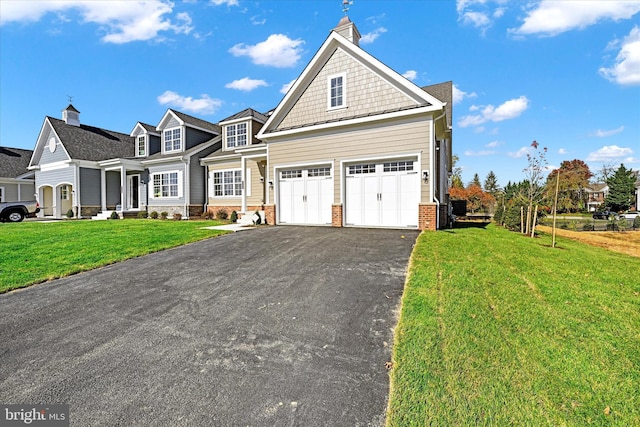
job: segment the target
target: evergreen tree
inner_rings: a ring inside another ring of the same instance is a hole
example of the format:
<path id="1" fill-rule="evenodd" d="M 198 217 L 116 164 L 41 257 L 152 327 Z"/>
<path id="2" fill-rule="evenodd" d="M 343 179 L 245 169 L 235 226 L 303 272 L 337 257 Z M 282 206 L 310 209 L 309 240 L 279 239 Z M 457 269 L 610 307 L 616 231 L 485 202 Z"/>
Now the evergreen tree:
<path id="1" fill-rule="evenodd" d="M 481 185 L 479 177 L 477 173 L 475 173 L 473 178 L 468 187 L 476 186 L 481 188 Z"/>
<path id="2" fill-rule="evenodd" d="M 484 183 L 484 191 L 485 191 L 495 197 L 500 193 L 500 189 L 499 185 L 497 181 L 497 178 L 493 171 L 490 171 L 486 177 Z"/>
<path id="3" fill-rule="evenodd" d="M 627 210 L 632 206 L 635 190 L 635 179 L 632 169 L 627 170 L 622 163 L 619 168 L 608 178 L 606 182 L 609 188 L 609 192 L 605 199 L 605 206 L 615 212 Z"/>
<path id="4" fill-rule="evenodd" d="M 452 159 L 452 167 L 451 188 L 465 188 L 462 180 L 462 168 L 457 165 L 459 158 L 458 154 L 453 154 Z"/>

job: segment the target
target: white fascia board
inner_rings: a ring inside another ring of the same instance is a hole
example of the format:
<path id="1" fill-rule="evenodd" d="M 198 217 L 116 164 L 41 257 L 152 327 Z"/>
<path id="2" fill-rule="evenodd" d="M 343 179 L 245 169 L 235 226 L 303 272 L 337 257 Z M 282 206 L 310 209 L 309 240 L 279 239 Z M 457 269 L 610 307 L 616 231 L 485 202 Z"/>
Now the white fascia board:
<path id="1" fill-rule="evenodd" d="M 265 123 L 265 121 L 256 117 L 250 116 L 245 116 L 247 117 L 243 117 L 225 121 L 219 122 L 218 125 L 223 126 L 238 123 L 245 121 L 256 121 L 263 124 Z"/>
<path id="2" fill-rule="evenodd" d="M 265 144 L 260 144 L 258 147 L 258 145 L 246 148 L 237 149 L 235 152 L 238 153 L 246 153 L 260 151 L 266 151 L 267 145 Z"/>
<path id="3" fill-rule="evenodd" d="M 40 171 L 45 172 L 43 171 L 48 171 L 60 169 L 68 168 L 72 165 L 71 161 L 67 160 L 68 161 L 63 161 L 44 164 L 45 165 L 40 165 Z"/>
<path id="4" fill-rule="evenodd" d="M 265 141 L 275 138 L 316 131 L 330 129 L 334 129 L 373 122 L 390 119 L 413 116 L 441 110 L 440 108 L 433 106 L 426 106 L 413 109 L 384 114 L 363 117 L 355 119 L 334 122 L 330 122 L 311 126 L 285 130 L 271 133 L 263 135 L 261 139 Z"/>
<path id="5" fill-rule="evenodd" d="M 144 160 L 140 162 L 144 165 L 150 165 L 155 164 L 168 163 L 178 161 L 183 161 L 184 157 L 182 156 L 174 156 L 172 157 L 162 158 L 160 159 Z"/>
<path id="6" fill-rule="evenodd" d="M 140 128 L 141 129 L 143 133 L 156 136 L 161 136 L 159 133 L 155 132 L 151 132 L 146 129 L 140 122 L 137 122 L 130 134 L 129 136 L 134 137 L 134 132 L 135 134 L 136 129 Z"/>
<path id="7" fill-rule="evenodd" d="M 231 155 L 219 156 L 212 158 L 206 157 L 200 160 L 200 164 L 203 166 L 221 161 L 226 161 L 236 159 L 240 159 L 242 156 L 239 154 L 229 154 Z"/>
<path id="8" fill-rule="evenodd" d="M 144 167 L 139 161 L 127 159 L 115 158 L 116 159 L 111 159 L 103 161 L 98 162 L 98 165 L 103 168 L 124 166 L 127 170 L 144 171 Z M 80 164 L 81 167 L 84 167 L 84 165 Z"/>
<path id="9" fill-rule="evenodd" d="M 171 109 L 168 109 L 167 111 L 162 118 L 156 128 L 156 131 L 161 132 L 164 128 L 164 123 L 169 120 L 170 116 L 174 118 L 179 122 L 181 126 L 185 124 L 184 123 L 177 115 L 175 115 Z"/>

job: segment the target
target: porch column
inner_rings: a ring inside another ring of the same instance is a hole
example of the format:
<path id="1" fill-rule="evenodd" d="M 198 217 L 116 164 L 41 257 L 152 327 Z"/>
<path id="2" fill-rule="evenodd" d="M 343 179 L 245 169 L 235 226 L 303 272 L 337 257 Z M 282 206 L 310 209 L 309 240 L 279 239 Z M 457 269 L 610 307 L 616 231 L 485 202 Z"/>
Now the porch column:
<path id="1" fill-rule="evenodd" d="M 126 198 L 127 185 L 126 176 L 126 168 L 122 165 L 120 169 L 121 176 L 120 201 L 121 210 L 124 211 L 126 210 L 126 204 L 125 206 Z"/>
<path id="2" fill-rule="evenodd" d="M 106 209 L 106 173 L 105 169 L 101 169 L 100 171 L 101 175 L 101 211 L 105 211 Z"/>
<path id="3" fill-rule="evenodd" d="M 247 189 L 248 185 L 251 185 L 251 183 L 247 183 L 246 180 L 246 157 L 243 156 L 241 159 L 241 172 L 243 185 L 241 201 L 241 210 L 242 212 L 246 212 L 247 208 Z"/>

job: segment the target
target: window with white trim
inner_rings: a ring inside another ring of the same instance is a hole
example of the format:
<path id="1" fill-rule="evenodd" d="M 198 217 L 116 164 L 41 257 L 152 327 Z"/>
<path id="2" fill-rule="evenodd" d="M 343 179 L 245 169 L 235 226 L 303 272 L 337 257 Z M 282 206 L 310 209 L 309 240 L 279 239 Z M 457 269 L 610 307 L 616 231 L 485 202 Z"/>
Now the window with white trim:
<path id="1" fill-rule="evenodd" d="M 241 147 L 247 145 L 247 123 L 240 123 L 232 125 L 226 125 L 226 143 L 228 148 Z"/>
<path id="2" fill-rule="evenodd" d="M 410 171 L 413 171 L 414 167 L 414 161 L 395 161 L 393 162 L 385 162 L 383 165 L 383 171 L 386 172 Z"/>
<path id="3" fill-rule="evenodd" d="M 178 171 L 174 172 L 166 172 L 153 174 L 153 198 L 174 198 L 179 197 L 179 184 Z"/>
<path id="4" fill-rule="evenodd" d="M 146 156 L 146 136 L 142 135 L 137 137 L 136 148 L 136 154 L 139 158 L 140 157 Z"/>
<path id="5" fill-rule="evenodd" d="M 302 176 L 302 171 L 301 169 L 297 169 L 295 170 L 287 170 L 281 171 L 281 179 L 286 179 L 301 178 Z"/>
<path id="6" fill-rule="evenodd" d="M 213 188 L 213 197 L 233 197 L 242 196 L 242 173 L 241 169 L 235 169 L 233 170 L 225 170 L 212 172 Z"/>
<path id="7" fill-rule="evenodd" d="M 182 147 L 181 128 L 179 127 L 165 130 L 163 134 L 164 138 L 164 152 L 179 151 L 183 148 Z"/>
<path id="8" fill-rule="evenodd" d="M 328 167 L 324 167 L 320 168 L 312 168 L 308 169 L 308 177 L 326 177 L 331 175 L 330 168 Z"/>
<path id="9" fill-rule="evenodd" d="M 331 109 L 342 108 L 346 106 L 345 97 L 345 91 L 346 77 L 344 73 L 336 75 L 329 76 L 328 81 L 328 108 Z"/>
<path id="10" fill-rule="evenodd" d="M 60 188 L 60 199 L 63 200 L 69 200 L 69 186 L 67 185 L 62 185 Z"/>
<path id="11" fill-rule="evenodd" d="M 375 173 L 376 171 L 376 165 L 374 164 L 359 164 L 357 165 L 353 165 L 348 167 L 348 173 L 351 175 L 358 174 L 362 174 Z"/>

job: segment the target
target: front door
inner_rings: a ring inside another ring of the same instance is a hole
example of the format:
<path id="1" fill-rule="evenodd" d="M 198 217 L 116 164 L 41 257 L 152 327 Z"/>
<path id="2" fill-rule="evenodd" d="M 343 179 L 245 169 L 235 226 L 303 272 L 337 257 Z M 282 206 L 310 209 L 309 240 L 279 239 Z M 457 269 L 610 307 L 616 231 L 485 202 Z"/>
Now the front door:
<path id="1" fill-rule="evenodd" d="M 126 177 L 128 182 L 127 201 L 127 210 L 136 210 L 140 209 L 140 175 L 130 175 Z"/>

